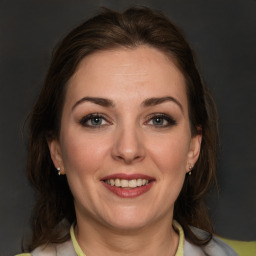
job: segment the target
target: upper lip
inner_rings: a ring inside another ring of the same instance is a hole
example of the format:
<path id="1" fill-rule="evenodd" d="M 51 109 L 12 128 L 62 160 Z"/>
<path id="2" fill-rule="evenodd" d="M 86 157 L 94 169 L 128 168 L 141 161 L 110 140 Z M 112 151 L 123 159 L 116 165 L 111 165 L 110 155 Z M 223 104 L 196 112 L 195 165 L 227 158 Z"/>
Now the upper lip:
<path id="1" fill-rule="evenodd" d="M 137 173 L 133 174 L 117 173 L 115 174 L 108 175 L 102 178 L 101 180 L 103 181 L 113 179 L 123 179 L 127 180 L 140 179 L 145 179 L 150 181 L 155 180 L 155 178 L 151 176 L 146 175 Z"/>

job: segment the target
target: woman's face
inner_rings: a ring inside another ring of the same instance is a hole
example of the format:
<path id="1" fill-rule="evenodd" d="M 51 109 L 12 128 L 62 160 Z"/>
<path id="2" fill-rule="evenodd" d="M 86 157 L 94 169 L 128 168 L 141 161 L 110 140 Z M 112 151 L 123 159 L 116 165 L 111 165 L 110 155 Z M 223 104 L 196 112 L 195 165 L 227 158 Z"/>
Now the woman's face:
<path id="1" fill-rule="evenodd" d="M 83 59 L 69 82 L 62 114 L 60 135 L 58 140 L 54 140 L 49 143 L 52 158 L 56 167 L 60 167 L 62 173 L 67 175 L 68 182 L 74 197 L 77 220 L 86 220 L 117 229 L 133 229 L 156 223 L 160 221 L 172 221 L 174 204 L 182 187 L 186 173 L 190 165 L 194 165 L 198 157 L 200 149 L 201 135 L 191 136 L 188 112 L 188 104 L 184 77 L 177 67 L 160 51 L 146 46 L 142 46 L 134 49 L 120 49 L 98 52 Z"/>

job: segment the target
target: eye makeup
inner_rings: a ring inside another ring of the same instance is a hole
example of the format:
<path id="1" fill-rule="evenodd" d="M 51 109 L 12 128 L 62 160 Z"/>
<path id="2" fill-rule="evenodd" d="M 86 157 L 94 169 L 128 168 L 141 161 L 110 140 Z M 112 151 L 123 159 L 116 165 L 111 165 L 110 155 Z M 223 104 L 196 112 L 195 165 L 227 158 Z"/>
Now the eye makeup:
<path id="1" fill-rule="evenodd" d="M 165 128 L 177 125 L 177 121 L 171 116 L 167 114 L 163 113 L 153 113 L 148 116 L 146 120 L 143 124 L 146 125 L 151 126 L 155 128 Z M 79 122 L 83 127 L 85 127 L 93 129 L 98 128 L 102 128 L 104 127 L 112 124 L 109 120 L 104 114 L 98 113 L 91 113 L 81 118 Z"/>
<path id="2" fill-rule="evenodd" d="M 107 126 L 111 124 L 105 116 L 105 115 L 98 113 L 92 113 L 90 114 L 85 116 L 81 119 L 79 123 L 83 126 L 86 127 L 94 129 L 97 128 L 102 128 L 103 126 Z"/>
<path id="3" fill-rule="evenodd" d="M 151 125 L 156 128 L 166 128 L 168 127 L 177 125 L 177 121 L 171 116 L 167 114 L 163 113 L 154 113 L 150 115 L 149 116 L 144 124 L 149 125 Z"/>

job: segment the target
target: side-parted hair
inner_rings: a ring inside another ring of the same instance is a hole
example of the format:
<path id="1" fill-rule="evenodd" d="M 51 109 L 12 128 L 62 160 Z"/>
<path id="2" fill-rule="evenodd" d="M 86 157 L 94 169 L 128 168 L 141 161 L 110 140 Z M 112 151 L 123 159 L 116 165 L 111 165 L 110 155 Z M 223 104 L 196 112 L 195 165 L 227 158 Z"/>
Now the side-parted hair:
<path id="1" fill-rule="evenodd" d="M 174 212 L 174 218 L 182 225 L 187 240 L 197 245 L 206 245 L 212 237 L 213 230 L 204 199 L 211 186 L 216 180 L 216 154 L 218 143 L 218 127 L 216 107 L 207 87 L 203 83 L 196 65 L 194 56 L 191 49 L 180 30 L 166 17 L 160 11 L 154 11 L 146 7 L 135 7 L 128 9 L 121 13 L 105 8 L 97 15 L 75 28 L 62 40 L 53 53 L 52 60 L 42 90 L 30 116 L 30 121 L 28 169 L 28 177 L 36 191 L 36 201 L 32 217 L 32 239 L 26 250 L 30 251 L 41 245 L 49 243 L 60 243 L 69 239 L 69 226 L 76 221 L 73 198 L 65 176 L 58 176 L 55 168 L 51 159 L 47 141 L 59 137 L 62 112 L 68 82 L 76 70 L 78 65 L 83 58 L 98 51 L 122 48 L 132 49 L 143 45 L 152 47 L 161 51 L 175 63 L 186 79 L 186 91 L 188 100 L 190 124 L 192 135 L 202 134 L 202 140 L 200 156 L 193 170 L 192 175 L 186 176 L 184 184 L 179 196 L 175 203 Z M 189 226 L 193 226 L 209 231 L 209 236 L 203 240 L 199 239 L 192 232 Z"/>

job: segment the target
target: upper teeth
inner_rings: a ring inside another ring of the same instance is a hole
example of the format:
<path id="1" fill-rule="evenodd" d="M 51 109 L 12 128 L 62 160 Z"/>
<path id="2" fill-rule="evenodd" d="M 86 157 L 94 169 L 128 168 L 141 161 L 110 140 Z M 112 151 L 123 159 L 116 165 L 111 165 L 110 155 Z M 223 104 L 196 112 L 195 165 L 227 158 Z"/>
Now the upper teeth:
<path id="1" fill-rule="evenodd" d="M 105 180 L 106 183 L 112 186 L 115 186 L 125 188 L 134 188 L 140 186 L 145 185 L 149 183 L 149 180 L 143 179 L 134 179 L 130 180 L 122 179 L 108 179 L 110 180 Z"/>

